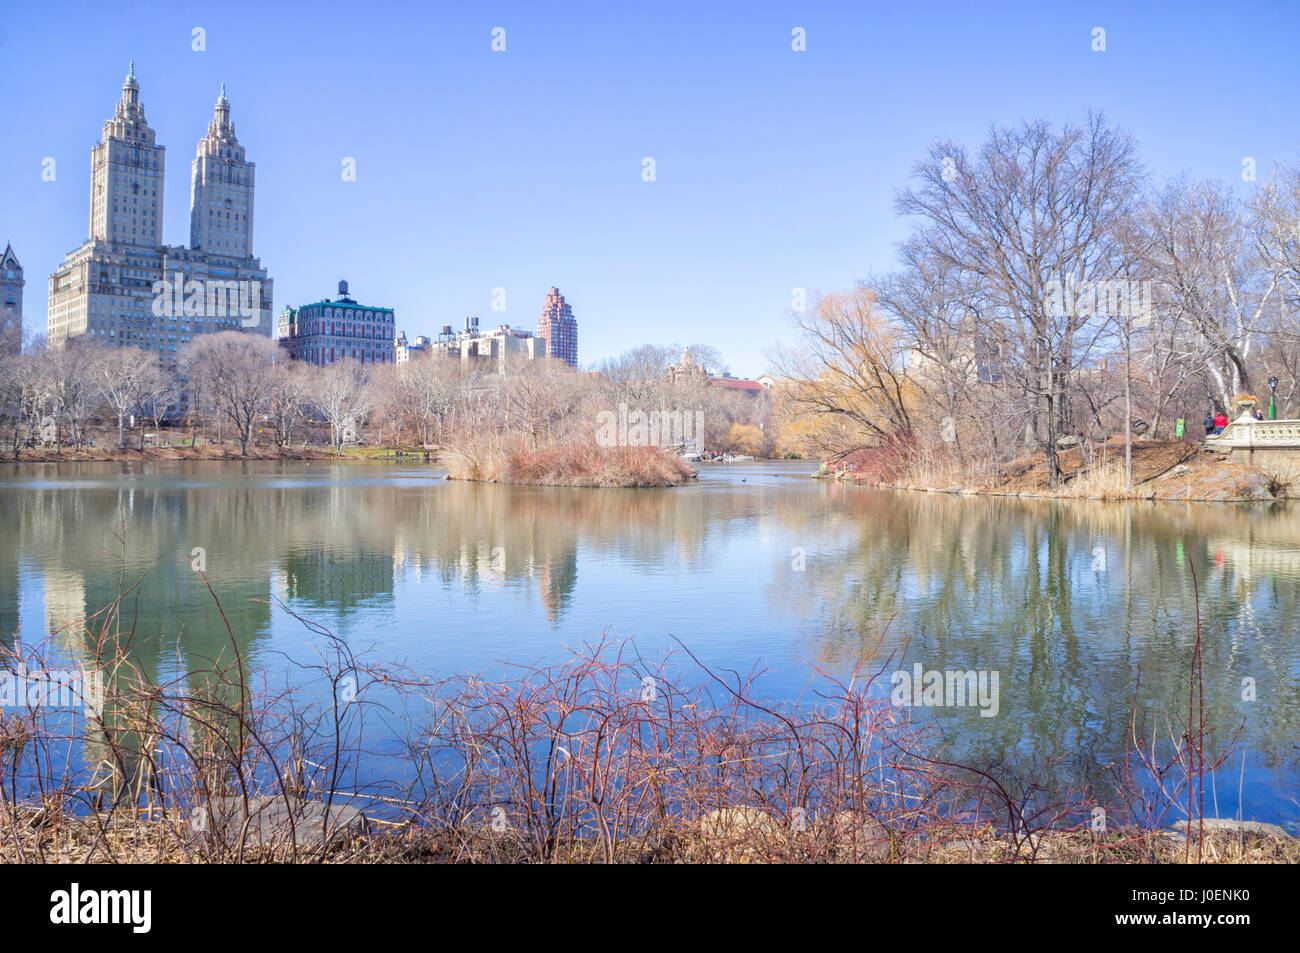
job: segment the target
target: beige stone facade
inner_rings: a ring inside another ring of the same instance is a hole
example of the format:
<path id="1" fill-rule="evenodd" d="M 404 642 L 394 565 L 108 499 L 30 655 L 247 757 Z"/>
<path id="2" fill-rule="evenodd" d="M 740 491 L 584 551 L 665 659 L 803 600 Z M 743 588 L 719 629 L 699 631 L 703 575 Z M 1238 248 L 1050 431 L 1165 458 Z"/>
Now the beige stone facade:
<path id="1" fill-rule="evenodd" d="M 105 124 L 101 140 L 92 150 L 90 237 L 68 254 L 49 280 L 48 343 L 57 349 L 70 338 L 85 335 L 109 346 L 134 346 L 154 353 L 165 363 L 174 363 L 194 335 L 229 330 L 271 334 L 272 283 L 252 252 L 254 169 L 236 138 L 223 85 L 207 135 L 199 142 L 191 179 L 191 238 L 189 246 L 165 246 L 161 240 L 166 154 L 146 120 L 133 66 L 112 116 Z"/>

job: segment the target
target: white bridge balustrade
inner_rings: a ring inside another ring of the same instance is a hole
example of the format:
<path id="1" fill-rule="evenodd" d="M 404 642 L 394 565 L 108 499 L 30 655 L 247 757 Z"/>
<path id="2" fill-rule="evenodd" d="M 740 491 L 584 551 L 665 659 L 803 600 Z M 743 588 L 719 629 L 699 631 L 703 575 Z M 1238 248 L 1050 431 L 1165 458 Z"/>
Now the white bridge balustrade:
<path id="1" fill-rule="evenodd" d="M 1256 583 L 1270 576 L 1285 578 L 1300 573 L 1300 550 L 1294 545 L 1253 540 L 1247 541 L 1227 536 L 1207 537 L 1206 545 L 1209 552 L 1222 557 L 1225 564 L 1235 572 L 1245 584 Z"/>
<path id="2" fill-rule="evenodd" d="M 1232 462 L 1247 464 L 1268 471 L 1300 478 L 1300 419 L 1282 420 L 1256 420 L 1249 409 L 1238 418 L 1228 424 L 1220 434 L 1207 437 L 1204 443 L 1205 449 L 1226 454 Z"/>

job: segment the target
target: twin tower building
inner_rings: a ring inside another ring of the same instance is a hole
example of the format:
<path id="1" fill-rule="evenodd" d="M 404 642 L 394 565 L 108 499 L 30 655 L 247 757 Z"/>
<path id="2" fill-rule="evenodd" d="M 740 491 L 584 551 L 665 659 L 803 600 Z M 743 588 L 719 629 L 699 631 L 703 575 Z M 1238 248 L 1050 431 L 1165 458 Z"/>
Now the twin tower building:
<path id="1" fill-rule="evenodd" d="M 191 168 L 191 212 L 189 245 L 172 247 L 161 242 L 166 154 L 146 120 L 132 63 L 112 118 L 105 122 L 101 141 L 93 147 L 89 238 L 69 254 L 50 277 L 47 340 L 56 349 L 72 338 L 88 335 L 97 343 L 151 350 L 164 364 L 174 364 L 194 335 L 229 330 L 244 330 L 272 337 L 272 281 L 252 253 L 255 169 L 236 137 L 224 83 L 206 134 L 199 142 Z M 392 312 L 383 309 L 340 307 L 326 300 L 318 317 L 333 319 L 309 324 L 322 336 L 311 356 L 319 364 L 346 356 L 372 363 L 393 362 Z M 577 326 L 571 309 L 556 288 L 550 288 L 537 333 L 548 342 L 548 357 L 577 366 Z M 345 295 L 341 303 L 356 305 Z"/>
<path id="2" fill-rule="evenodd" d="M 105 122 L 101 141 L 93 148 L 89 238 L 67 256 L 49 280 L 48 343 L 57 348 L 70 338 L 88 334 L 99 343 L 146 349 L 170 365 L 194 335 L 240 329 L 271 335 L 272 283 L 252 252 L 255 169 L 237 140 L 224 85 L 191 167 L 191 217 L 189 245 L 169 247 L 161 241 L 166 154 L 146 120 L 132 64 L 113 117 Z"/>

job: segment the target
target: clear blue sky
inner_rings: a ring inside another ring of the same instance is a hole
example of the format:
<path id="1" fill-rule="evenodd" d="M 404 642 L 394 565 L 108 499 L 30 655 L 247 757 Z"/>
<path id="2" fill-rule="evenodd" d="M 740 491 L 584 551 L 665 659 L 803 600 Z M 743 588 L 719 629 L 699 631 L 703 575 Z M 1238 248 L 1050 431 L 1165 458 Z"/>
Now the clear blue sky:
<path id="1" fill-rule="evenodd" d="M 1095 105 L 1134 134 L 1152 173 L 1240 180 L 1242 156 L 1255 156 L 1261 174 L 1300 148 L 1300 3 L 1235 4 L 755 3 L 523 3 L 519 4 L 222 2 L 10 4 L 0 24 L 5 93 L 0 99 L 0 240 L 11 240 L 26 270 L 25 323 L 44 328 L 47 275 L 88 233 L 89 152 L 114 106 L 128 62 L 134 58 L 147 118 L 168 150 L 164 241 L 188 242 L 189 165 L 224 79 L 239 137 L 257 168 L 254 250 L 275 280 L 275 309 L 329 296 L 342 277 L 363 302 L 392 306 L 407 333 L 428 333 L 471 314 L 532 329 L 549 285 L 558 285 L 576 311 L 584 365 L 640 343 L 699 342 L 717 346 L 735 374 L 759 374 L 769 346 L 790 336 L 784 315 L 794 286 L 827 292 L 889 267 L 907 227 L 892 211 L 892 197 L 929 141 L 948 136 L 975 146 L 991 123 L 1036 116 L 1069 121 Z M 507 289 L 505 315 L 491 311 L 492 288 Z M 643 156 L 655 157 L 658 181 L 641 181 Z M 506 28 L 506 52 L 491 52 L 491 30 Z M 192 28 L 206 29 L 206 52 L 191 51 Z M 1106 53 L 1090 49 L 1095 26 L 1106 28 Z M 40 179 L 45 156 L 57 159 L 56 182 Z M 806 29 L 807 52 L 790 49 L 794 27 Z M 357 181 L 340 176 L 344 156 L 356 158 Z"/>

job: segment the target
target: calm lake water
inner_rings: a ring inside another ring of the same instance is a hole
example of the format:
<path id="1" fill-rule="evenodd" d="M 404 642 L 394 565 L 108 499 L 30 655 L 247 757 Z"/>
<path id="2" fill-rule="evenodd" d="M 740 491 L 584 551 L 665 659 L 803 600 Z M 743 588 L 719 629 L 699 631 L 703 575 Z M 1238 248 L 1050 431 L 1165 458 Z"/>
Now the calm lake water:
<path id="1" fill-rule="evenodd" d="M 171 678 L 229 650 L 228 637 L 190 560 L 197 546 L 251 669 L 270 681 L 295 677 L 285 658 L 310 659 L 318 640 L 278 603 L 345 638 L 354 650 L 434 676 L 507 673 L 507 663 L 555 662 L 606 631 L 650 657 L 675 649 L 674 635 L 710 667 L 764 671 L 759 692 L 774 701 L 795 698 L 815 674 L 886 670 L 922 668 L 998 672 L 997 717 L 983 717 L 977 707 L 925 709 L 957 759 L 1023 771 L 1050 764 L 1049 782 L 1106 786 L 1106 766 L 1123 752 L 1131 711 L 1186 721 L 1189 667 L 1195 635 L 1192 565 L 1199 578 L 1207 718 L 1223 736 L 1243 727 L 1238 749 L 1214 781 L 1219 813 L 1244 816 L 1295 825 L 1300 805 L 1300 508 L 1058 503 L 878 491 L 808 480 L 808 463 L 705 467 L 694 485 L 664 490 L 599 490 L 464 484 L 423 465 L 79 464 L 9 466 L 0 472 L 0 633 L 32 645 L 110 602 L 125 584 L 141 583 L 123 610 L 135 620 L 134 654 L 147 671 Z M 54 641 L 71 657 L 85 650 L 65 634 Z M 1243 700 L 1243 679 L 1254 679 L 1255 700 Z M 374 750 L 384 751 L 383 727 L 375 727 Z"/>

